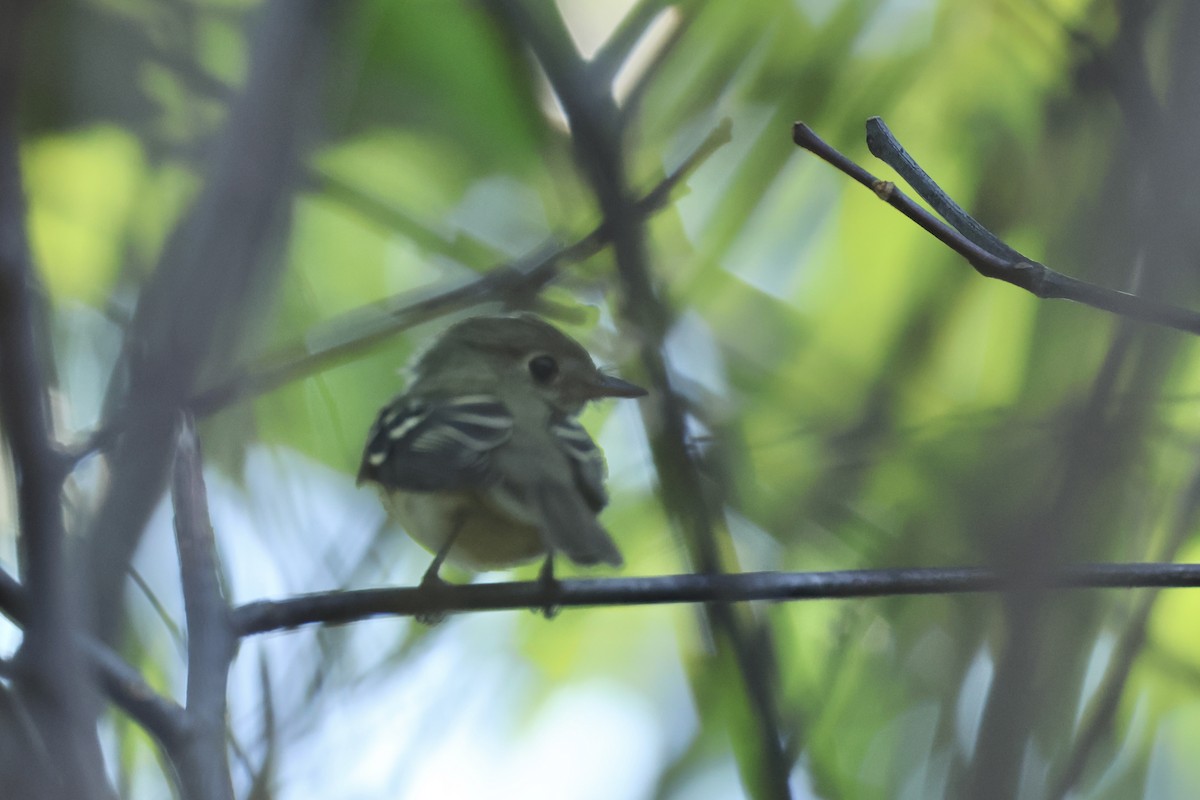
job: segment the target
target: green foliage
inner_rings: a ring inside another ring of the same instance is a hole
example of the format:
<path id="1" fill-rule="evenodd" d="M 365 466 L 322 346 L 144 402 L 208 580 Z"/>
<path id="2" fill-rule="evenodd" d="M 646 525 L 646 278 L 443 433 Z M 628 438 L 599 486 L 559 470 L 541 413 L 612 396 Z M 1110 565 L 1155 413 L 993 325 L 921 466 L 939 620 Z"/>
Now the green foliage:
<path id="1" fill-rule="evenodd" d="M 1196 307 L 1194 194 L 1187 91 L 1199 73 L 1184 2 L 1164 3 L 1144 30 L 1130 2 L 638 2 L 625 18 L 656 23 L 613 57 L 635 87 L 623 107 L 628 182 L 645 192 L 681 161 L 723 116 L 733 118 L 733 141 L 706 161 L 645 229 L 653 278 L 670 312 L 666 352 L 725 524 L 720 545 L 732 568 L 808 570 L 994 564 L 1022 577 L 1055 561 L 1192 559 L 1199 369 L 1195 343 L 986 280 L 860 187 L 789 142 L 795 118 L 885 179 L 893 176 L 865 151 L 862 121 L 880 114 L 948 193 L 1016 248 L 1074 277 Z M 217 360 L 213 385 L 240 363 L 255 373 L 280 353 L 303 354 L 358 337 L 390 312 L 528 255 L 553 236 L 571 242 L 597 225 L 599 204 L 572 159 L 569 133 L 517 30 L 480 3 L 367 0 L 330 29 L 318 134 L 293 207 L 281 286 L 254 313 L 248 339 Z M 1099 736 L 1074 791 L 1091 798 L 1191 796 L 1200 782 L 1189 748 L 1197 736 L 1197 594 L 1175 590 L 1156 598 L 1096 592 L 1045 596 L 1028 617 L 996 595 L 824 601 L 754 606 L 739 617 L 771 654 L 765 669 L 796 785 L 824 798 L 950 797 L 971 783 L 987 706 L 1011 702 L 1026 711 L 1017 797 L 1046 797 L 1081 740 L 1079 721 L 1141 601 L 1154 609 L 1111 722 Z M 233 689 L 231 729 L 246 751 L 245 779 L 268 750 L 280 799 L 334 779 L 287 753 L 319 751 L 322 737 L 357 737 L 381 748 L 372 768 L 406 748 L 411 776 L 353 780 L 353 797 L 408 796 L 424 763 L 448 764 L 444 751 L 487 752 L 519 763 L 521 742 L 556 693 L 604 681 L 637 699 L 659 749 L 635 782 L 641 797 L 720 796 L 718 773 L 735 763 L 745 794 L 765 798 L 763 734 L 732 647 L 691 609 L 629 608 L 565 612 L 552 623 L 527 615 L 489 635 L 483 623 L 454 620 L 431 632 L 373 622 L 370 636 L 334 633 L 252 645 L 276 682 L 268 700 L 252 679 Z M 205 175 L 207 154 L 249 69 L 254 3 L 119 3 L 39 4 L 34 13 L 22 155 L 32 248 L 56 316 L 99 337 L 114 335 Z M 207 454 L 233 482 L 215 495 L 217 531 L 235 599 L 414 581 L 427 558 L 350 488 L 365 433 L 377 409 L 404 386 L 402 368 L 444 319 L 359 346 L 332 365 L 211 416 L 203 429 Z M 584 419 L 615 463 L 613 504 L 604 514 L 636 576 L 691 570 L 634 416 L 602 410 Z M 627 328 L 612 254 L 606 251 L 565 269 L 546 293 L 569 329 L 619 372 L 637 375 L 639 332 Z M 1035 642 L 1025 697 L 988 696 L 1022 630 Z M 111 728 L 122 773 L 156 769 L 141 734 L 123 722 Z M 142 629 L 135 663 L 159 685 L 181 666 Z M 366 688 L 413 707 L 408 728 L 376 731 Z M 594 37 L 586 2 L 560 2 L 568 27 Z M 55 400 L 91 409 L 107 387 L 101 381 Z M 427 685 L 443 705 L 429 711 L 394 685 Z M 56 356 L 63 375 L 96 354 L 59 345 Z M 269 742 L 254 742 L 263 702 L 279 713 Z M 483 309 L 530 304 L 531 297 L 494 297 Z M 536 777 L 497 774 L 502 791 Z M 129 778 L 136 797 L 161 781 Z M 587 742 L 589 719 L 563 734 Z M 1158 108 L 1160 129 L 1137 115 Z M 513 674 L 511 705 L 497 700 Z"/>

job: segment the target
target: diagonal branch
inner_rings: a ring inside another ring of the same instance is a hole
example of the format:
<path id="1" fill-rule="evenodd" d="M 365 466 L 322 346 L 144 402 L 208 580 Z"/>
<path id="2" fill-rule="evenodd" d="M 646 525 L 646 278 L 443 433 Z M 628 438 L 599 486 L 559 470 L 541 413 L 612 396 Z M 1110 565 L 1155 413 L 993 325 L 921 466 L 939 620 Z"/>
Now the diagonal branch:
<path id="1" fill-rule="evenodd" d="M 452 237 L 434 229 L 383 199 L 334 174 L 311 167 L 304 172 L 305 188 L 321 197 L 342 205 L 368 223 L 376 225 L 389 233 L 405 237 L 423 251 L 434 253 L 461 264 L 484 264 L 498 255 L 495 249 L 462 231 L 457 231 Z"/>
<path id="2" fill-rule="evenodd" d="M 798 121 L 793 128 L 793 140 L 799 146 L 813 153 L 872 191 L 880 198 L 960 255 L 981 275 L 1010 283 L 1044 299 L 1066 299 L 1133 319 L 1194 334 L 1200 334 L 1200 314 L 1180 307 L 1082 281 L 1055 271 L 1040 263 L 1022 257 L 964 213 L 961 218 L 951 212 L 951 220 L 967 229 L 962 232 L 942 221 L 913 201 L 891 182 L 881 180 L 824 141 L 804 123 Z M 872 125 L 876 146 L 898 163 L 911 162 L 906 172 L 917 180 L 922 192 L 932 190 L 936 185 L 924 173 L 910 156 L 893 153 L 879 133 L 887 128 L 880 123 Z M 977 237 L 995 242 L 985 247 L 973 240 Z M 939 186 L 936 195 L 949 200 Z"/>
<path id="3" fill-rule="evenodd" d="M 86 656 L 104 692 L 112 702 L 153 737 L 168 754 L 188 736 L 189 722 L 185 710 L 172 700 L 159 694 L 146 680 L 141 673 L 112 650 L 94 638 L 80 636 L 79 646 Z"/>
<path id="4" fill-rule="evenodd" d="M 104 692 L 110 700 L 168 750 L 185 737 L 188 724 L 183 708 L 154 690 L 136 669 L 110 648 L 84 633 L 76 632 L 76 645 L 83 653 Z M 26 597 L 19 582 L 6 572 L 0 569 L 0 612 L 21 627 L 28 623 L 29 613 Z"/>
<path id="5" fill-rule="evenodd" d="M 294 345 L 262 359 L 260 366 L 246 370 L 193 397 L 190 406 L 194 413 L 205 416 L 240 400 L 266 392 L 348 360 L 365 348 L 402 331 L 451 312 L 498 299 L 532 296 L 557 278 L 564 267 L 593 256 L 613 240 L 612 226 L 606 220 L 581 238 L 564 247 L 548 247 L 518 262 L 497 266 L 479 279 L 421 300 L 406 302 L 400 299 L 393 311 L 364 320 L 364 308 L 349 312 L 322 327 L 329 332 L 355 327 L 358 331 L 329 345 L 313 350 L 303 344 Z M 679 185 L 716 150 L 731 139 L 731 125 L 726 119 L 714 129 L 681 164 L 635 203 L 638 216 L 647 217 L 665 208 Z"/>
<path id="6" fill-rule="evenodd" d="M 671 4 L 666 0 L 640 0 L 622 18 L 614 30 L 597 50 L 588 65 L 593 80 L 602 85 L 610 85 L 621 69 L 625 67 L 635 49 L 655 20 Z"/>
<path id="7" fill-rule="evenodd" d="M 1011 262 L 1030 261 L 1027 257 L 1010 247 L 970 215 L 941 188 L 903 147 L 880 117 L 871 117 L 866 122 L 868 148 L 872 154 L 897 171 L 905 181 L 957 231 L 970 241 L 992 254 Z"/>
<path id="8" fill-rule="evenodd" d="M 532 296 L 557 278 L 565 266 L 593 256 L 611 241 L 611 226 L 604 221 L 587 234 L 565 247 L 548 247 L 517 262 L 500 265 L 474 281 L 419 300 L 396 298 L 389 302 L 396 308 L 383 313 L 375 312 L 376 306 L 352 310 L 322 326 L 322 330 L 309 338 L 331 342 L 314 348 L 308 343 L 297 343 L 260 358 L 259 364 L 242 370 L 193 396 L 187 404 L 192 413 L 205 417 L 237 402 L 267 392 L 352 359 L 363 350 L 402 331 L 452 312 L 499 299 Z M 636 202 L 637 213 L 648 217 L 667 207 L 675 191 L 709 156 L 731 139 L 731 125 L 726 118 L 682 162 Z M 127 425 L 127 416 L 119 413 L 70 452 L 73 464 L 95 451 L 110 448 Z"/>

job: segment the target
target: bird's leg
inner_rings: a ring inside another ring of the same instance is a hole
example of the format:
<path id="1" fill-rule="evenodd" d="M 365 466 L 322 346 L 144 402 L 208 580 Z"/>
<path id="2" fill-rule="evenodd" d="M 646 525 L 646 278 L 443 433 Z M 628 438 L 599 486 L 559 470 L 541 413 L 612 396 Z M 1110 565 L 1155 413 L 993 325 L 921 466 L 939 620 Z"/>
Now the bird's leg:
<path id="1" fill-rule="evenodd" d="M 464 515 L 460 513 L 455 516 L 450 534 L 441 546 L 420 581 L 420 587 L 424 593 L 433 595 L 449 585 L 439 574 L 440 568 L 450 551 L 464 526 Z M 446 616 L 445 611 L 430 611 L 417 614 L 414 618 L 420 623 L 431 626 L 438 624 L 444 620 Z"/>
<path id="2" fill-rule="evenodd" d="M 440 577 L 439 571 L 464 526 L 464 515 L 460 513 L 455 516 L 450 534 L 435 555 L 433 560 L 425 572 L 420 583 L 421 587 L 442 586 L 446 585 L 446 581 Z"/>
<path id="3" fill-rule="evenodd" d="M 554 604 L 552 598 L 558 592 L 560 585 L 554 574 L 553 563 L 554 553 L 550 550 L 539 572 L 537 582 L 547 596 L 545 604 L 539 609 L 535 609 L 535 614 L 539 610 L 547 620 L 554 618 L 561 609 Z"/>

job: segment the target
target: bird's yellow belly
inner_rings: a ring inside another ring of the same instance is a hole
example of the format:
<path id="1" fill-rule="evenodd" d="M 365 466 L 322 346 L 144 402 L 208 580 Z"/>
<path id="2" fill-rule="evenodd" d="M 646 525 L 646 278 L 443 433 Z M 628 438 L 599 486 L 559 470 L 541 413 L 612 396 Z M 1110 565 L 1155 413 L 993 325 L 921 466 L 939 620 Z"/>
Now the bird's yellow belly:
<path id="1" fill-rule="evenodd" d="M 384 492 L 384 503 L 412 538 L 432 553 L 437 553 L 452 534 L 456 524 L 463 525 L 446 559 L 452 564 L 474 571 L 501 569 L 533 560 L 548 553 L 537 527 L 512 519 L 475 492 Z"/>

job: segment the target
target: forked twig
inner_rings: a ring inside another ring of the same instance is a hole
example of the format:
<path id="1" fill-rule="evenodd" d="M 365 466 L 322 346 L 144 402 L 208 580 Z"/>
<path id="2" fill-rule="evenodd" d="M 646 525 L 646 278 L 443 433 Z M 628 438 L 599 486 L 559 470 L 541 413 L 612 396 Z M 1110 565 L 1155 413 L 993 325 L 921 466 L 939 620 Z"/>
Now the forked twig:
<path id="1" fill-rule="evenodd" d="M 1043 299 L 1066 299 L 1133 319 L 1194 334 L 1200 334 L 1200 314 L 1180 307 L 1082 281 L 1055 271 L 1018 253 L 960 209 L 899 145 L 880 119 L 873 118 L 868 124 L 870 146 L 895 166 L 951 223 L 944 222 L 916 203 L 890 181 L 881 180 L 823 140 L 806 124 L 798 122 L 793 125 L 793 140 L 799 146 L 813 153 L 872 191 L 880 198 L 967 260 L 979 274 L 1018 286 Z"/>

